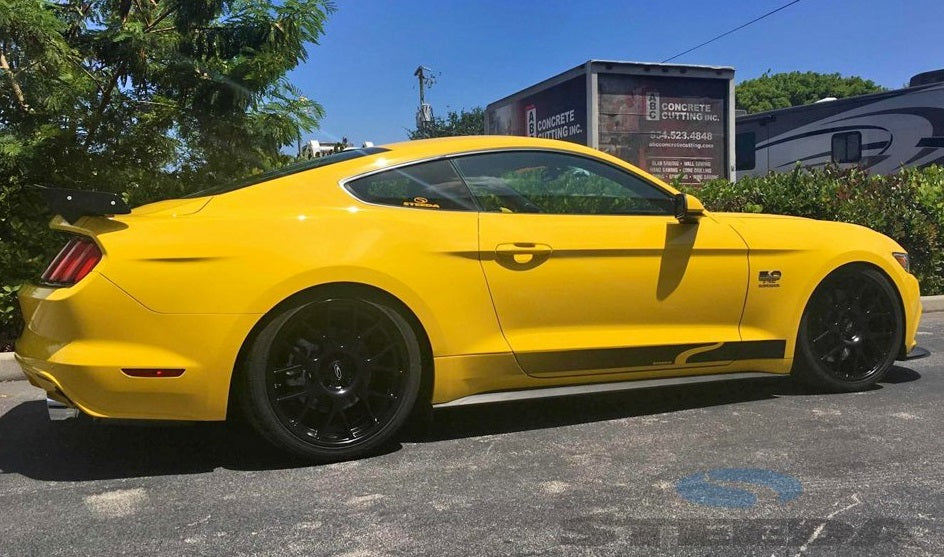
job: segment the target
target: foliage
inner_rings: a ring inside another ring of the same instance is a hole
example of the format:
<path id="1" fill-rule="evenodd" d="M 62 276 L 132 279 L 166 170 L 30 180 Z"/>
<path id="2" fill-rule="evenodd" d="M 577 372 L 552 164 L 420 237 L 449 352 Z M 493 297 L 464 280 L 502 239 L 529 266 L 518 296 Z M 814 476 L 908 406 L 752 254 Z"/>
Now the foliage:
<path id="1" fill-rule="evenodd" d="M 912 271 L 920 281 L 923 294 L 944 294 L 944 213 L 944 167 L 934 166 L 922 169 L 906 168 L 893 175 L 871 175 L 859 169 L 843 170 L 833 167 L 808 171 L 797 168 L 789 173 L 771 173 L 766 176 L 741 178 L 735 184 L 724 180 L 709 181 L 699 186 L 683 188 L 699 198 L 710 210 L 725 211 L 765 212 L 856 223 L 883 233 L 899 242 L 910 254 Z"/>
<path id="2" fill-rule="evenodd" d="M 323 111 L 317 103 L 301 95 L 287 79 L 287 73 L 307 58 L 306 44 L 318 41 L 328 14 L 335 8 L 329 0 L 71 0 L 0 0 L 0 289 L 0 345 L 13 336 L 18 315 L 9 293 L 22 281 L 36 276 L 60 242 L 44 226 L 50 216 L 28 188 L 39 185 L 120 192 L 134 205 L 160 198 L 172 197 L 285 163 L 280 147 L 294 143 L 301 133 L 316 128 Z"/>
<path id="3" fill-rule="evenodd" d="M 449 111 L 445 118 L 434 117 L 432 122 L 421 128 L 407 131 L 411 140 L 441 137 L 457 136 L 480 135 L 484 134 L 484 111 L 480 106 L 467 111 L 463 109 L 458 112 Z"/>
<path id="4" fill-rule="evenodd" d="M 884 91 L 885 89 L 871 81 L 856 76 L 844 77 L 837 73 L 795 72 L 772 74 L 766 72 L 761 77 L 744 81 L 737 85 L 735 94 L 736 108 L 746 110 L 750 113 L 754 113 L 812 103 L 827 97 L 841 98 Z"/>
<path id="5" fill-rule="evenodd" d="M 551 166 L 529 167 L 510 172 L 501 177 L 504 186 L 521 198 L 527 200 L 533 211 L 555 214 L 607 214 L 612 215 L 665 213 L 671 210 L 671 198 L 648 198 L 624 184 L 578 167 L 563 168 Z M 470 183 L 474 190 L 483 190 L 491 195 L 476 192 L 480 202 L 486 210 L 503 211 L 512 200 L 505 196 L 497 196 L 486 188 L 476 187 L 474 183 Z M 527 206 L 518 210 L 528 210 Z"/>

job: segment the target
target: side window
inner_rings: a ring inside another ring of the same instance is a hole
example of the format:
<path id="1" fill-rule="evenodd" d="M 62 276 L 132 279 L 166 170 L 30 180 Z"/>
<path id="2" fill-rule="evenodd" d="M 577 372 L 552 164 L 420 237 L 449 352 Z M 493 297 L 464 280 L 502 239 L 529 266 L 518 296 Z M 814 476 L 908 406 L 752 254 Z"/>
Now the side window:
<path id="1" fill-rule="evenodd" d="M 473 211 L 477 209 L 469 191 L 448 161 L 440 160 L 389 170 L 349 182 L 346 187 L 354 196 L 363 201 L 376 204 L 432 210 Z"/>
<path id="2" fill-rule="evenodd" d="M 736 170 L 751 170 L 755 168 L 756 164 L 755 153 L 756 155 L 756 136 L 754 131 L 736 134 L 735 140 Z"/>
<path id="3" fill-rule="evenodd" d="M 831 147 L 832 159 L 833 163 L 848 163 L 859 162 L 861 159 L 861 146 L 862 136 L 860 132 L 845 132 L 832 135 L 832 143 Z"/>
<path id="4" fill-rule="evenodd" d="M 616 215 L 625 214 L 673 214 L 673 200 L 670 194 L 626 171 L 588 158 L 560 153 L 536 151 L 509 151 L 460 157 L 453 160 L 482 209 L 489 212 Z"/>

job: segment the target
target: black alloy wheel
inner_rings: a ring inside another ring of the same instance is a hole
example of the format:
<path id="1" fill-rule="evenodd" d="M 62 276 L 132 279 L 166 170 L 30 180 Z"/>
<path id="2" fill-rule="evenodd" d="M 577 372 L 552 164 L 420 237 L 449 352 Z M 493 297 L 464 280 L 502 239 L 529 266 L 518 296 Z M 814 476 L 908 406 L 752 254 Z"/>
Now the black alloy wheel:
<path id="1" fill-rule="evenodd" d="M 334 461 L 363 456 L 388 441 L 404 422 L 416 402 L 422 371 L 422 358 L 416 335 L 409 323 L 395 310 L 382 303 L 362 299 L 339 297 L 323 297 L 299 304 L 282 312 L 263 329 L 252 345 L 243 379 L 243 406 L 251 424 L 274 444 L 304 457 L 320 461 Z"/>
<path id="2" fill-rule="evenodd" d="M 808 302 L 801 321 L 793 374 L 813 387 L 830 391 L 858 391 L 868 388 L 881 379 L 894 362 L 903 344 L 903 314 L 895 291 L 887 278 L 874 269 L 858 267 L 844 267 L 832 273 L 816 288 Z"/>

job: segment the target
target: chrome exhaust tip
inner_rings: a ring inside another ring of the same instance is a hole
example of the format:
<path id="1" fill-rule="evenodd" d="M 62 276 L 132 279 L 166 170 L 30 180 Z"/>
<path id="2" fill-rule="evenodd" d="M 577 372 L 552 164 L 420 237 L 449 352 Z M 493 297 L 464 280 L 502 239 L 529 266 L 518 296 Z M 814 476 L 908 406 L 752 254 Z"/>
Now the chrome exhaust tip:
<path id="1" fill-rule="evenodd" d="M 79 409 L 75 407 L 51 398 L 47 397 L 46 400 L 48 416 L 51 421 L 61 421 L 76 418 L 80 413 Z"/>

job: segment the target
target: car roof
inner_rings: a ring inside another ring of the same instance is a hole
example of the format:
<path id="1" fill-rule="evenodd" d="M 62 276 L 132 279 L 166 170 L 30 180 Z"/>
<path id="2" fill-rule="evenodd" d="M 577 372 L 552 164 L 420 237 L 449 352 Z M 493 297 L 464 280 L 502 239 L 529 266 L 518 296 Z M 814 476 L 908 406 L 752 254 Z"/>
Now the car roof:
<path id="1" fill-rule="evenodd" d="M 563 150 L 598 155 L 600 152 L 572 142 L 530 137 L 498 135 L 482 135 L 478 136 L 462 136 L 415 140 L 388 144 L 381 146 L 398 154 L 407 155 L 414 153 L 431 155 L 436 154 L 447 154 L 455 152 L 510 148 L 529 148 Z"/>

